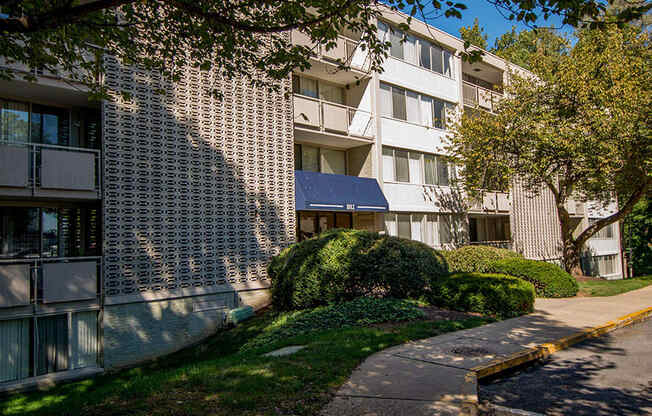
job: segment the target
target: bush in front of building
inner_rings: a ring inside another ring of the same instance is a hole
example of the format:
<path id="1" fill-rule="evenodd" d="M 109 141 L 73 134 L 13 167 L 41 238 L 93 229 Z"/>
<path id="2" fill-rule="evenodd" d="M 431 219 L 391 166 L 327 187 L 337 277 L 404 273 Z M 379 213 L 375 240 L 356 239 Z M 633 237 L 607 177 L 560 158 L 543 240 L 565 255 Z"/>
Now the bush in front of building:
<path id="1" fill-rule="evenodd" d="M 422 296 L 428 282 L 447 274 L 445 262 L 441 254 L 423 243 L 360 230 L 342 229 L 335 229 L 323 233 L 316 237 L 292 245 L 273 258 L 268 268 L 268 274 L 272 283 L 271 289 L 273 305 L 279 310 L 292 310 L 303 309 L 351 300 L 361 296 L 403 298 L 418 298 Z"/>
<path id="2" fill-rule="evenodd" d="M 488 269 L 489 272 L 506 274 L 512 276 L 525 280 L 533 284 L 538 297 L 552 298 L 571 297 L 575 296 L 579 289 L 578 284 L 575 278 L 555 264 L 542 261 L 532 260 L 521 258 L 506 258 L 492 263 Z"/>
<path id="3" fill-rule="evenodd" d="M 514 277 L 501 274 L 471 273 L 455 273 L 444 279 L 437 279 L 432 282 L 427 298 L 430 303 L 437 306 L 462 311 L 479 313 L 504 318 L 508 318 L 518 316 L 532 312 L 535 298 L 535 291 L 533 285 L 526 281 Z"/>
<path id="4" fill-rule="evenodd" d="M 520 254 L 510 250 L 480 245 L 470 245 L 455 249 L 442 251 L 450 273 L 456 273 L 460 272 L 469 273 L 484 273 L 490 271 L 491 264 L 498 260 L 509 258 L 522 258 Z"/>

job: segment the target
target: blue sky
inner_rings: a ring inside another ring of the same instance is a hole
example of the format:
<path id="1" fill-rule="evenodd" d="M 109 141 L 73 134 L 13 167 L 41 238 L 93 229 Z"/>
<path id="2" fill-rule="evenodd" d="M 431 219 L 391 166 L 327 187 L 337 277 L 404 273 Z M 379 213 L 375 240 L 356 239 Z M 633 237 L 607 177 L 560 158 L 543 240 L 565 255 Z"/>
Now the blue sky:
<path id="1" fill-rule="evenodd" d="M 488 34 L 488 41 L 489 47 L 493 47 L 495 38 L 499 37 L 504 33 L 510 31 L 512 26 L 516 26 L 518 31 L 529 28 L 523 24 L 510 21 L 503 17 L 495 7 L 485 0 L 466 0 L 461 2 L 467 6 L 466 10 L 462 12 L 462 19 L 441 17 L 433 19 L 428 19 L 428 23 L 455 36 L 459 37 L 459 28 L 463 26 L 471 26 L 476 16 L 479 20 L 480 26 L 484 28 L 484 33 Z M 537 25 L 542 27 L 547 26 L 562 27 L 561 22 L 561 18 L 557 16 L 551 16 L 547 21 L 542 18 L 537 21 Z M 565 26 L 563 31 L 568 31 L 572 28 Z"/>

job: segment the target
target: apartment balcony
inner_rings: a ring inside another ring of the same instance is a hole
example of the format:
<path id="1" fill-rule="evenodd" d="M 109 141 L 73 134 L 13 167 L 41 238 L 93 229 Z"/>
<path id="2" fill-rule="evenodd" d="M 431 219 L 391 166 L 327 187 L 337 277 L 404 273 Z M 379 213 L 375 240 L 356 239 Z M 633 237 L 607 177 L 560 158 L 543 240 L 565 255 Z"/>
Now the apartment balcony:
<path id="1" fill-rule="evenodd" d="M 510 212 L 511 208 L 511 199 L 509 193 L 499 192 L 484 192 L 481 201 L 475 201 L 469 210 L 477 212 L 501 214 L 506 214 Z"/>
<path id="2" fill-rule="evenodd" d="M 338 83 L 350 83 L 368 75 L 369 67 L 368 50 L 363 50 L 360 46 L 360 42 L 352 38 L 340 35 L 337 39 L 335 47 L 327 50 L 325 46 L 313 44 L 307 35 L 300 31 L 295 29 L 291 34 L 292 43 L 296 45 L 306 46 L 312 49 L 314 61 L 311 68 L 305 71 L 305 73 L 315 77 L 332 81 Z M 349 70 L 345 71 L 336 71 L 340 65 L 348 66 Z"/>
<path id="3" fill-rule="evenodd" d="M 100 151 L 96 149 L 80 148 L 46 144 L 30 143 L 0 142 L 0 196 L 7 197 L 30 197 L 92 199 L 100 199 Z"/>
<path id="4" fill-rule="evenodd" d="M 295 94 L 293 98 L 294 112 L 295 138 L 301 141 L 318 145 L 327 145 L 342 148 L 350 148 L 373 143 L 376 136 L 375 118 L 371 112 L 353 107 Z"/>
<path id="5" fill-rule="evenodd" d="M 48 311 L 56 308 L 57 304 L 63 304 L 73 302 L 88 301 L 98 303 L 101 293 L 101 257 L 95 256 L 88 257 L 51 257 L 4 259 L 0 259 L 0 311 L 4 315 L 12 308 L 18 311 Z"/>
<path id="6" fill-rule="evenodd" d="M 569 215 L 572 217 L 583 217 L 585 212 L 585 207 L 583 202 L 577 201 L 570 199 L 566 202 L 565 206 L 567 210 Z"/>
<path id="7" fill-rule="evenodd" d="M 465 81 L 463 83 L 463 95 L 464 105 L 475 107 L 477 106 L 487 111 L 494 112 L 496 104 L 503 98 L 503 94 L 482 87 Z"/>

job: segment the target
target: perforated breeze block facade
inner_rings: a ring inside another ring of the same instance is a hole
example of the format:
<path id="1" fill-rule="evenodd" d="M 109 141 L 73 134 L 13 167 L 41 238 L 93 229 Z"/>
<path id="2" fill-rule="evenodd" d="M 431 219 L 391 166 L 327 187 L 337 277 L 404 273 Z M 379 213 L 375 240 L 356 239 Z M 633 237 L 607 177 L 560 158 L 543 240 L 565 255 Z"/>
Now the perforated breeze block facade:
<path id="1" fill-rule="evenodd" d="M 512 206 L 512 211 L 510 220 L 512 236 L 515 250 L 521 253 L 527 258 L 541 260 L 556 260 L 562 257 L 562 244 L 561 233 L 553 194 L 547 188 L 543 188 L 539 194 L 535 195 L 525 189 L 517 180 L 511 188 Z"/>
<path id="2" fill-rule="evenodd" d="M 105 61 L 107 67 L 105 80 L 112 97 L 103 103 L 104 150 L 103 200 L 104 208 L 104 362 L 106 367 L 128 364 L 169 352 L 196 341 L 219 326 L 223 309 L 237 306 L 237 292 L 268 287 L 266 267 L 270 258 L 293 241 L 295 233 L 292 113 L 290 100 L 282 94 L 252 87 L 244 80 L 224 80 L 212 73 L 188 69 L 180 83 L 168 84 L 157 74 L 121 65 L 110 58 Z M 211 96 L 213 85 L 223 93 L 223 100 Z M 132 96 L 126 100 L 118 91 L 128 91 Z"/>

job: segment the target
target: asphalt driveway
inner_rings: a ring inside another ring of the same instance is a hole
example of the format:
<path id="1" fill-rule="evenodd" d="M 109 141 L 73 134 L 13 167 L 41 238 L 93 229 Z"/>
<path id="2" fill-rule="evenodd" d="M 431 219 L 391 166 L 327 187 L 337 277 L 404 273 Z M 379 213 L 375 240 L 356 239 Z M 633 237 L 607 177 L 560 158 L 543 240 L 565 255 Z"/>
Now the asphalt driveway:
<path id="1" fill-rule="evenodd" d="M 551 415 L 652 415 L 652 319 L 633 326 L 617 330 L 603 336 L 583 342 L 569 349 L 556 353 L 545 362 L 500 378 L 483 382 L 479 387 L 479 399 L 503 406 Z"/>

